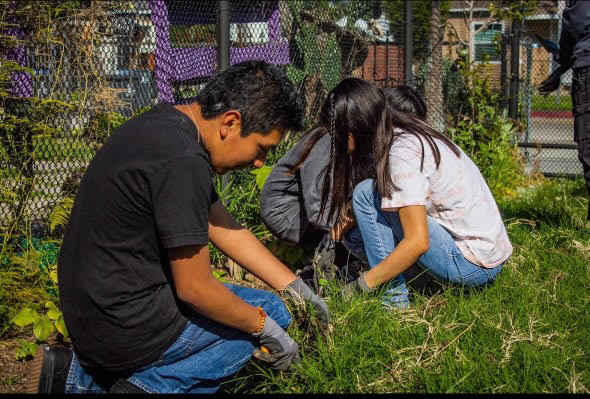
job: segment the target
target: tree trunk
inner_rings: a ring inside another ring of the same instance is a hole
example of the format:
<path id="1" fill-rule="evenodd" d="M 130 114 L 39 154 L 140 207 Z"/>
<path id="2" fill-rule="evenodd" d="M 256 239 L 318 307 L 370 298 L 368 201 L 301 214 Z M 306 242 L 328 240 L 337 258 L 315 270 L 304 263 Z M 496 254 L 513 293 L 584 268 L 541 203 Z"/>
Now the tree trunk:
<path id="1" fill-rule="evenodd" d="M 432 14 L 430 20 L 430 28 L 429 37 L 430 55 L 428 58 L 428 66 L 429 73 L 424 86 L 425 90 L 424 97 L 428 110 L 427 123 L 440 132 L 444 132 L 444 105 L 442 87 L 442 38 L 443 30 L 441 26 L 441 7 L 440 0 L 432 0 Z"/>

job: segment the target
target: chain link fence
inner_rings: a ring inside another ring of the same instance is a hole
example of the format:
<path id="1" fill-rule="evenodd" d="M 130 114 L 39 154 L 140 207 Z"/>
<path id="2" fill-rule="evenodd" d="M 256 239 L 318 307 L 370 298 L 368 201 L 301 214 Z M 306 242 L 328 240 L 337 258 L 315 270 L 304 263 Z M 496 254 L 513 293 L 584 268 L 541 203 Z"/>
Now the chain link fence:
<path id="1" fill-rule="evenodd" d="M 160 101 L 167 101 L 177 104 L 190 102 L 217 68 L 217 1 L 198 2 L 154 0 L 65 2 L 71 7 L 57 17 L 56 9 L 66 7 L 58 2 L 45 3 L 4 1 L 4 34 L 14 40 L 3 42 L 3 58 L 12 61 L 13 70 L 6 70 L 2 113 L 5 123 L 1 130 L 0 167 L 2 178 L 0 190 L 0 216 L 3 220 L 46 220 L 55 204 L 74 193 L 88 163 L 110 133 L 130 116 Z M 389 22 L 380 20 L 372 2 L 261 1 L 233 0 L 230 13 L 230 64 L 251 59 L 261 59 L 282 67 L 299 88 L 307 104 L 306 114 L 308 122 L 313 120 L 326 93 L 344 77 L 357 76 L 385 88 L 400 84 L 403 78 L 403 52 L 401 26 L 383 27 Z"/>
<path id="2" fill-rule="evenodd" d="M 0 79 L 3 89 L 0 93 L 0 224 L 24 220 L 46 220 L 55 205 L 73 195 L 88 163 L 112 131 L 131 116 L 163 100 L 178 104 L 190 102 L 218 67 L 218 1 L 146 0 L 121 1 L 76 0 L 43 2 L 0 0 L 2 11 L 0 49 L 4 61 L 0 64 Z M 251 59 L 262 59 L 283 68 L 305 98 L 307 124 L 313 121 L 327 92 L 345 77 L 359 77 L 384 88 L 409 83 L 422 92 L 429 109 L 429 123 L 443 130 L 453 114 L 462 82 L 457 70 L 457 45 L 445 39 L 442 31 L 414 30 L 411 82 L 406 81 L 403 2 L 318 1 L 304 0 L 234 0 L 230 2 L 229 64 Z M 571 102 L 567 78 L 557 94 L 544 98 L 538 97 L 535 87 L 548 73 L 551 65 L 542 58 L 535 42 L 523 40 L 521 44 L 519 117 L 526 129 L 520 140 L 530 163 L 549 173 L 579 173 L 572 148 L 537 148 L 539 144 L 572 146 Z M 491 42 L 474 43 L 476 58 L 492 50 Z M 506 67 L 510 52 L 502 51 L 494 68 Z M 442 19 L 441 10 L 434 7 L 429 17 Z"/>
<path id="3" fill-rule="evenodd" d="M 548 52 L 542 48 L 535 38 L 527 36 L 520 40 L 520 71 L 519 118 L 524 128 L 519 142 L 529 170 L 536 170 L 548 175 L 582 175 L 582 166 L 578 160 L 577 147 L 573 139 L 574 121 L 572 113 L 571 90 L 571 69 L 562 78 L 560 87 L 555 92 L 545 96 L 540 95 L 537 88 L 542 81 L 548 77 L 551 72 L 556 66 Z M 527 29 L 526 20 L 523 28 Z M 530 31 L 534 31 L 534 24 Z M 557 38 L 551 37 L 556 42 Z"/>

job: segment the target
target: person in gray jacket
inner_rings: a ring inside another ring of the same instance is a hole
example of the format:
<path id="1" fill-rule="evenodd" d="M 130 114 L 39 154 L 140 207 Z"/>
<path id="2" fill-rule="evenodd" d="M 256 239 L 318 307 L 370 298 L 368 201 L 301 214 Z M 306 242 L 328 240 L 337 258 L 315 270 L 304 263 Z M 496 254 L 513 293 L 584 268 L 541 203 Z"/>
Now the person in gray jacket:
<path id="1" fill-rule="evenodd" d="M 553 46 L 547 49 L 552 52 L 555 60 L 559 65 L 546 80 L 540 84 L 539 92 L 544 95 L 551 93 L 559 87 L 562 74 L 571 68 L 573 69 L 572 92 L 574 123 L 574 139 L 578 146 L 578 157 L 583 167 L 584 175 L 588 192 L 590 193 L 590 1 L 570 0 L 562 13 L 562 30 L 559 42 L 559 48 Z M 587 219 L 590 220 L 590 202 L 589 202 Z"/>
<path id="2" fill-rule="evenodd" d="M 314 129 L 307 134 L 276 163 L 268 177 L 260 195 L 261 215 L 264 222 L 271 233 L 288 244 L 315 249 L 316 266 L 329 278 L 333 276 L 335 271 L 333 265 L 337 251 L 341 252 L 344 248 L 362 262 L 365 260 L 365 254 L 356 252 L 350 243 L 355 234 L 360 234 L 355 226 L 348 231 L 341 231 L 334 221 L 328 219 L 327 212 L 320 218 L 321 200 L 326 167 L 329 159 L 331 141 L 329 135 L 324 135 L 311 149 L 308 156 L 297 171 L 291 172 L 297 165 L 307 147 L 307 143 L 314 134 Z M 390 106 L 401 112 L 410 113 L 422 120 L 426 119 L 427 108 L 423 100 L 415 90 L 407 86 L 399 86 L 394 88 L 383 89 Z M 327 203 L 325 209 L 330 209 Z M 341 240 L 342 246 L 337 244 Z"/>

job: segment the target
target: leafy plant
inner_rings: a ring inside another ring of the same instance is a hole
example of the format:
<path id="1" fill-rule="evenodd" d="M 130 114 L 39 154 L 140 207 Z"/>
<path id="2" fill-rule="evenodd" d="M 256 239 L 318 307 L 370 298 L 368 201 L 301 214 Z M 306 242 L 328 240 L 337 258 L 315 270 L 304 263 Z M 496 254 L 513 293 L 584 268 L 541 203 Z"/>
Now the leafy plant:
<path id="1" fill-rule="evenodd" d="M 12 319 L 13 323 L 20 327 L 33 325 L 33 332 L 37 341 L 34 343 L 24 341 L 17 350 L 16 357 L 20 361 L 29 355 L 33 355 L 37 348 L 37 343 L 41 342 L 46 342 L 49 337 L 56 329 L 64 338 L 68 338 L 68 332 L 64 322 L 63 315 L 53 302 L 49 301 L 45 303 L 46 313 L 40 313 L 29 307 L 24 308 Z"/>
<path id="2" fill-rule="evenodd" d="M 268 244 L 269 249 L 276 257 L 280 259 L 286 264 L 293 268 L 301 264 L 301 263 L 305 258 L 305 253 L 304 249 L 298 246 L 293 246 L 286 244 L 283 240 L 275 239 Z"/>
<path id="3" fill-rule="evenodd" d="M 72 208 L 74 204 L 74 197 L 66 197 L 61 200 L 53 209 L 50 214 L 48 219 L 49 221 L 50 230 L 53 231 L 55 230 L 57 226 L 64 226 L 67 224 Z"/>
<path id="4" fill-rule="evenodd" d="M 476 163 L 495 197 L 500 197 L 513 195 L 518 187 L 522 186 L 526 180 L 522 160 L 516 144 L 517 124 L 507 118 L 506 111 L 499 111 L 499 95 L 492 90 L 488 78 L 482 73 L 485 63 L 473 64 L 465 59 L 458 63 L 460 74 L 462 78 L 462 93 L 458 96 L 459 101 L 454 117 L 454 127 L 447 128 L 447 133 L 456 144 L 460 146 L 471 159 Z"/>

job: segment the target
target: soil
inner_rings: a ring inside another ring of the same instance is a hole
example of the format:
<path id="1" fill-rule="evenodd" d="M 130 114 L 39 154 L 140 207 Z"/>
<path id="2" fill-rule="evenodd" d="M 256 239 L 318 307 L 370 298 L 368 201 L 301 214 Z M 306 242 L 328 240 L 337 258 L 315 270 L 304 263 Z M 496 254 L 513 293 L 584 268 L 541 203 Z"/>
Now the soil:
<path id="1" fill-rule="evenodd" d="M 16 349 L 20 346 L 19 339 L 31 341 L 34 337 L 30 334 L 22 333 L 17 333 L 4 338 L 0 343 L 0 393 L 25 393 L 30 369 L 32 365 L 32 360 L 18 361 L 15 358 Z"/>

